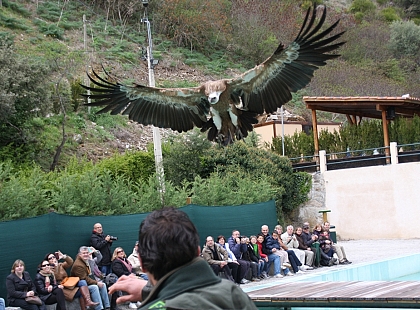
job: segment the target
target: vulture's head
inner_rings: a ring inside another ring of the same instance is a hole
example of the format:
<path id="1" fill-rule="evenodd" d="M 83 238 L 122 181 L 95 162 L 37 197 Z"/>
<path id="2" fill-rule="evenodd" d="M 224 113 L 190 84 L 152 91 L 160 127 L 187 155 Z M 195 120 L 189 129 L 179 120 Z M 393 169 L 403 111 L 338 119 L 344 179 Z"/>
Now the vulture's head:
<path id="1" fill-rule="evenodd" d="M 210 104 L 215 104 L 219 102 L 220 96 L 222 92 L 226 90 L 226 85 L 224 81 L 223 80 L 219 80 L 217 81 L 210 81 L 206 83 L 205 88 L 205 93 L 207 97 Z"/>

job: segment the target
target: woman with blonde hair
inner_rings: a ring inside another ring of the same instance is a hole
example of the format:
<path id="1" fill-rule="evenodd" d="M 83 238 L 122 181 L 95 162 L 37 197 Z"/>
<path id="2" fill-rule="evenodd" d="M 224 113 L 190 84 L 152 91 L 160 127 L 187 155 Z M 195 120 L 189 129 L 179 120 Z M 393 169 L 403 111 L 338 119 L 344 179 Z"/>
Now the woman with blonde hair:
<path id="1" fill-rule="evenodd" d="M 23 261 L 18 259 L 12 264 L 11 274 L 7 276 L 6 281 L 7 295 L 8 303 L 10 307 L 19 307 L 26 310 L 36 310 L 45 309 L 44 303 L 40 306 L 30 303 L 25 300 L 25 297 L 36 296 L 36 288 L 29 274 L 25 269 L 25 265 Z"/>
<path id="2" fill-rule="evenodd" d="M 112 257 L 111 261 L 112 261 L 111 267 L 113 273 L 120 277 L 124 275 L 128 276 L 136 273 L 133 273 L 133 269 L 131 264 L 128 260 L 124 250 L 120 247 L 116 247 L 114 251 Z M 140 302 L 134 303 L 136 302 L 130 302 L 129 307 L 129 308 L 134 309 L 136 309 L 139 305 L 140 307 Z"/>

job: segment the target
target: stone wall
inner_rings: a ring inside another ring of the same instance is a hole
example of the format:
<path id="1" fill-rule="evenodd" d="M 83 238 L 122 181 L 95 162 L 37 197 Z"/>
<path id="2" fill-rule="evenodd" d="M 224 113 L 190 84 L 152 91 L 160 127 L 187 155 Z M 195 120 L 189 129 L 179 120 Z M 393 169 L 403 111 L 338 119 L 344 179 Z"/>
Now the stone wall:
<path id="1" fill-rule="evenodd" d="M 325 196 L 326 192 L 324 178 L 323 174 L 317 172 L 312 174 L 312 187 L 308 195 L 310 199 L 305 203 L 299 207 L 299 212 L 297 222 L 299 226 L 304 222 L 308 221 L 310 224 L 311 230 L 317 223 L 322 222 L 322 214 L 318 211 L 326 209 L 325 202 Z"/>

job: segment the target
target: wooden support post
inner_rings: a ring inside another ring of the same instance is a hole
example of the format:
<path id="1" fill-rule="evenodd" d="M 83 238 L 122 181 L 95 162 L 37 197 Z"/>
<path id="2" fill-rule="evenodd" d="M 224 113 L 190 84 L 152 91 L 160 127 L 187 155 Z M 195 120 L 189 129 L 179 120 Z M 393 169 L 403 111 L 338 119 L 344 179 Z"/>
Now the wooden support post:
<path id="1" fill-rule="evenodd" d="M 312 113 L 312 122 L 313 128 L 314 142 L 314 146 L 315 152 L 314 154 L 316 158 L 316 163 L 319 164 L 319 142 L 318 137 L 317 122 L 316 111 L 315 109 L 311 109 Z"/>
<path id="2" fill-rule="evenodd" d="M 187 205 L 192 203 L 192 201 L 191 197 L 187 197 L 186 199 L 186 203 Z"/>
<path id="3" fill-rule="evenodd" d="M 391 163 L 390 156 L 390 144 L 388 126 L 388 121 L 386 118 L 386 109 L 382 109 L 382 123 L 383 127 L 384 143 L 386 159 L 386 163 L 389 164 Z"/>
<path id="4" fill-rule="evenodd" d="M 331 210 L 320 210 L 319 213 L 322 213 L 323 217 L 323 223 L 328 222 L 327 215 L 328 212 L 331 212 Z"/>

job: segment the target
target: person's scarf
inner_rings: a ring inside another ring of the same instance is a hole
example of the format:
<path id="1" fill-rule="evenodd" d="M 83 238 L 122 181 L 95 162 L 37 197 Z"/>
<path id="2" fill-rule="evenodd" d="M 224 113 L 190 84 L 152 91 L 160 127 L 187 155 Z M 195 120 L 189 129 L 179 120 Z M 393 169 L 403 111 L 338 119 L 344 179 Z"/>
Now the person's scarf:
<path id="1" fill-rule="evenodd" d="M 47 273 L 41 270 L 42 271 L 39 271 L 40 274 L 45 277 L 45 287 L 47 287 L 51 285 L 56 285 L 56 281 L 54 273 L 50 272 L 51 273 Z M 51 283 L 51 278 L 53 279 L 53 283 Z"/>
<path id="2" fill-rule="evenodd" d="M 132 265 L 124 258 L 125 259 L 116 258 L 119 260 L 124 264 L 130 273 L 131 273 L 132 269 Z"/>
<path id="3" fill-rule="evenodd" d="M 101 278 L 102 280 L 103 276 L 102 272 L 101 272 L 96 264 L 97 263 L 93 260 L 92 259 L 93 263 L 92 265 L 93 267 L 93 271 L 94 275 L 98 278 Z"/>
<path id="4" fill-rule="evenodd" d="M 259 255 L 258 249 L 258 245 L 256 244 L 252 244 L 253 250 L 256 256 L 258 257 Z"/>

